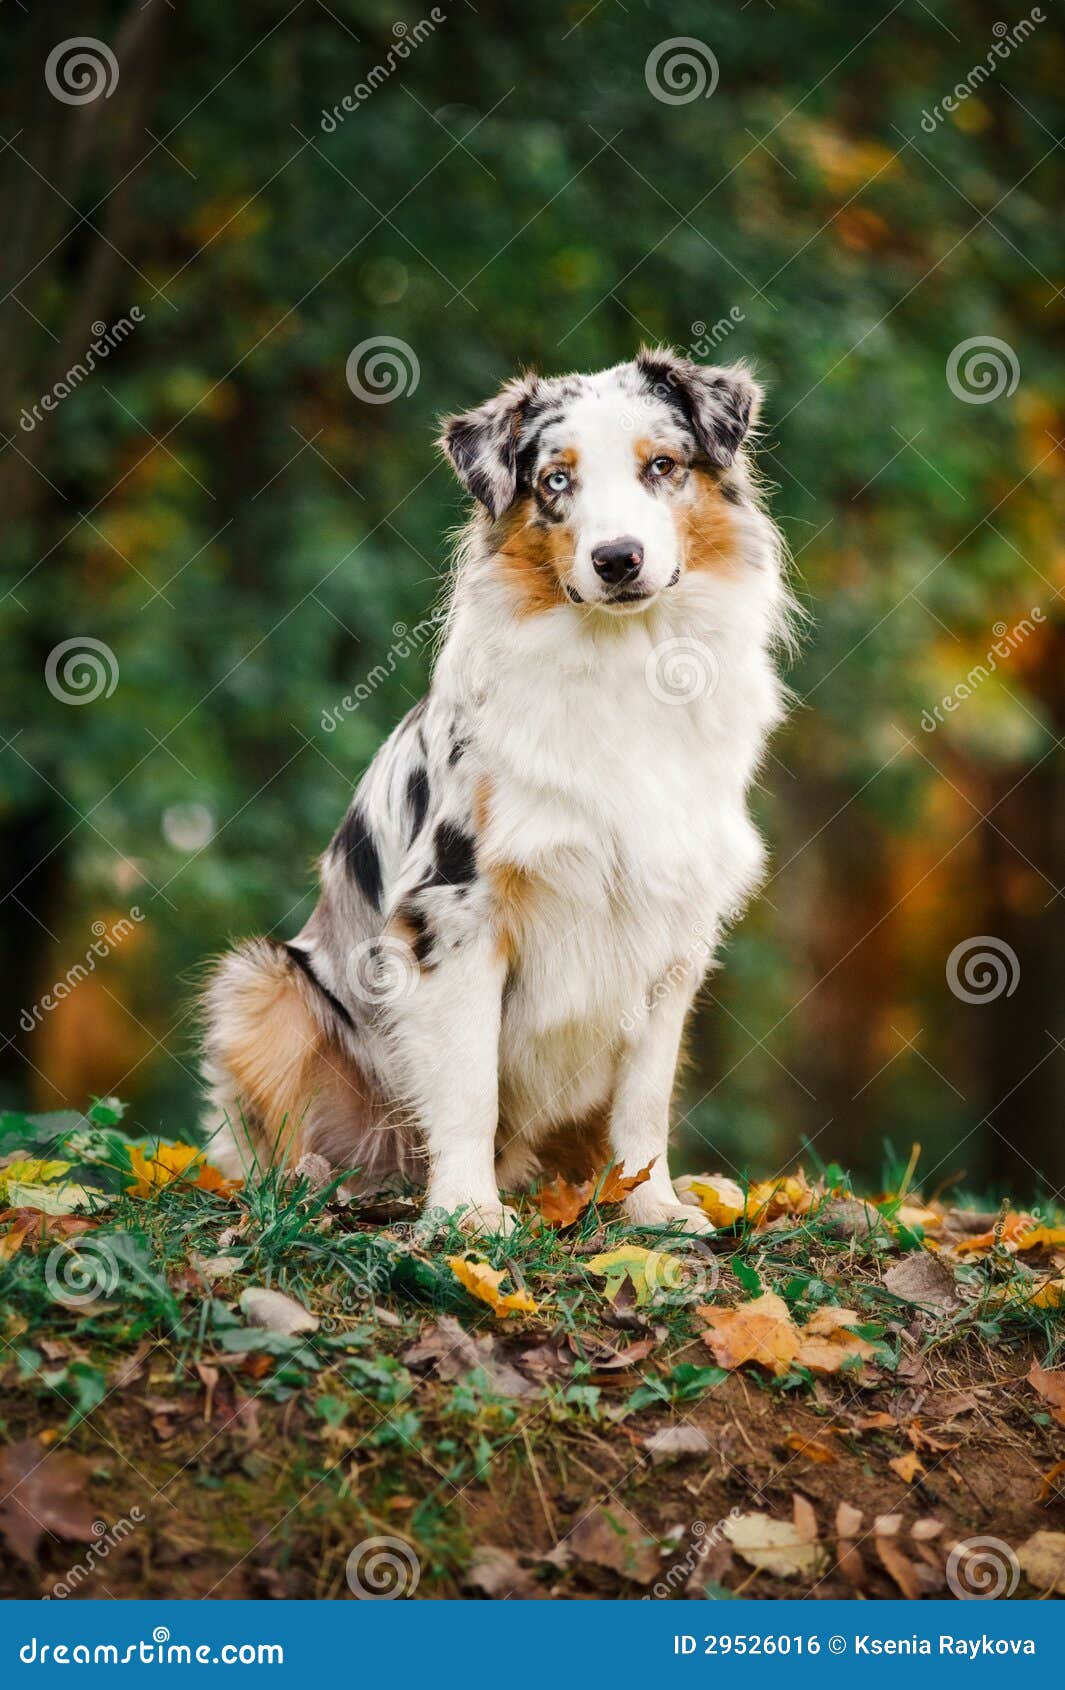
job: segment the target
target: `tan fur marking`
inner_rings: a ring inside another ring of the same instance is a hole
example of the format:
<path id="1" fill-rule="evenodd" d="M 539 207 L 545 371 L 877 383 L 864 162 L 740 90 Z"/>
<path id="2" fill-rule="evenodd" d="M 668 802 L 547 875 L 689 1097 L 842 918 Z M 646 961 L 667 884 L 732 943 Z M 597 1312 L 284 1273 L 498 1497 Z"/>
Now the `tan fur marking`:
<path id="1" fill-rule="evenodd" d="M 736 566 L 736 531 L 731 509 L 722 496 L 716 479 L 705 471 L 693 469 L 694 496 L 683 512 L 683 519 L 686 565 L 689 569 L 728 574 Z"/>
<path id="2" fill-rule="evenodd" d="M 516 501 L 500 521 L 500 543 L 497 553 L 500 567 L 518 597 L 517 614 L 521 617 L 543 613 L 566 602 L 561 580 L 573 558 L 573 537 L 567 525 L 535 526 L 532 521 L 538 510 L 534 498 L 527 496 Z"/>

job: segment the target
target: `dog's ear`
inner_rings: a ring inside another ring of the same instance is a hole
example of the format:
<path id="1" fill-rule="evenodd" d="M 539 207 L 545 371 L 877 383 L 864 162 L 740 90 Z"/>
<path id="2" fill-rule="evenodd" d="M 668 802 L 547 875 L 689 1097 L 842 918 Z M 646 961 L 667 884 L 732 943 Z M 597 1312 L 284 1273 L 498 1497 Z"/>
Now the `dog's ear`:
<path id="1" fill-rule="evenodd" d="M 511 504 L 516 493 L 518 441 L 524 412 L 538 385 L 536 376 L 527 375 L 509 380 L 496 396 L 473 410 L 445 419 L 439 442 L 464 487 L 483 504 L 493 518 L 499 517 Z"/>
<path id="2" fill-rule="evenodd" d="M 668 348 L 642 348 L 635 364 L 653 394 L 678 408 L 695 434 L 699 447 L 714 464 L 726 468 L 730 466 L 757 417 L 763 391 L 744 366 L 710 367 L 700 365 Z"/>

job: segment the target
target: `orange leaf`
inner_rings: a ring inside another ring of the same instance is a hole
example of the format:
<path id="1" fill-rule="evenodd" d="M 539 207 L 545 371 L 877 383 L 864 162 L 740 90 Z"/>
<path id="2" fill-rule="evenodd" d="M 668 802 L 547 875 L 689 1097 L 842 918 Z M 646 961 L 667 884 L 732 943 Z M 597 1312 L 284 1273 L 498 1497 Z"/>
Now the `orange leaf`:
<path id="1" fill-rule="evenodd" d="M 1028 1381 L 1045 1401 L 1051 1405 L 1055 1419 L 1065 1425 L 1065 1370 L 1047 1370 L 1034 1361 L 1027 1376 Z"/>
<path id="2" fill-rule="evenodd" d="M 778 1377 L 787 1374 L 799 1350 L 800 1340 L 783 1300 L 774 1293 L 769 1292 L 732 1310 L 707 1307 L 702 1311 L 710 1329 L 705 1335 L 705 1340 L 719 1365 L 730 1370 L 749 1362 L 764 1367 Z"/>
<path id="3" fill-rule="evenodd" d="M 1065 1459 L 1057 1462 L 1045 1473 L 1041 1477 L 1041 1488 L 1039 1496 L 1039 1501 L 1044 1501 L 1054 1497 L 1060 1497 L 1063 1493 L 1063 1488 L 1058 1486 L 1058 1481 L 1065 1478 Z"/>
<path id="4" fill-rule="evenodd" d="M 835 1451 L 824 1441 L 828 1436 L 838 1433 L 841 1429 L 830 1425 L 818 1436 L 806 1438 L 801 1433 L 791 1433 L 785 1440 L 786 1448 L 819 1464 L 830 1464 L 837 1459 Z"/>
<path id="5" fill-rule="evenodd" d="M 548 1224 L 567 1226 L 573 1224 L 593 1200 L 599 1205 L 620 1203 L 637 1187 L 649 1179 L 653 1162 L 632 1176 L 624 1175 L 624 1163 L 610 1165 L 592 1178 L 579 1184 L 574 1184 L 559 1176 L 530 1197 Z"/>

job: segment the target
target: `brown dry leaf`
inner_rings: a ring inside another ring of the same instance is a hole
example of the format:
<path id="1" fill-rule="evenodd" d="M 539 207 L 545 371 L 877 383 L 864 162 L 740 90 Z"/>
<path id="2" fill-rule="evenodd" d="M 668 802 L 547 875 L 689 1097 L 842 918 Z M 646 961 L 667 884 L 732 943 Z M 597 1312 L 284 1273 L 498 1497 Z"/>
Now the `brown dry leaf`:
<path id="1" fill-rule="evenodd" d="M 954 1275 L 947 1264 L 927 1250 L 915 1250 L 904 1255 L 887 1269 L 884 1275 L 884 1286 L 891 1294 L 912 1305 L 941 1309 L 952 1309 L 958 1304 L 958 1297 Z"/>
<path id="2" fill-rule="evenodd" d="M 659 1572 L 660 1556 L 656 1545 L 630 1525 L 631 1516 L 600 1507 L 585 1516 L 557 1549 L 562 1551 L 561 1560 L 573 1559 L 609 1568 L 640 1584 L 650 1584 Z"/>
<path id="3" fill-rule="evenodd" d="M 442 1380 L 450 1382 L 464 1376 L 474 1369 L 483 1370 L 491 1390 L 497 1395 L 518 1398 L 536 1395 L 539 1389 L 504 1358 L 491 1334 L 476 1335 L 466 1332 L 456 1317 L 445 1315 L 424 1327 L 418 1340 L 404 1352 L 404 1361 L 410 1368 L 428 1367 Z"/>
<path id="4" fill-rule="evenodd" d="M 959 1446 L 957 1442 L 946 1442 L 925 1431 L 922 1418 L 916 1417 L 902 1428 L 915 1450 L 931 1451 L 939 1453 L 949 1453 L 955 1451 Z"/>
<path id="5" fill-rule="evenodd" d="M 748 1191 L 745 1214 L 758 1227 L 763 1227 L 771 1220 L 784 1216 L 806 1214 L 814 1204 L 817 1194 L 810 1188 L 803 1170 L 799 1169 L 795 1174 L 780 1179 L 756 1183 Z"/>
<path id="6" fill-rule="evenodd" d="M 719 1309 L 705 1305 L 698 1311 L 708 1323 L 709 1330 L 703 1335 L 719 1366 L 731 1370 L 749 1362 L 763 1367 L 778 1377 L 787 1373 L 799 1352 L 800 1338 L 784 1301 L 776 1293 L 768 1292 L 734 1309 Z"/>
<path id="7" fill-rule="evenodd" d="M 889 1460 L 888 1466 L 907 1484 L 912 1484 L 927 1471 L 914 1450 L 901 1456 Z"/>
<path id="8" fill-rule="evenodd" d="M 47 1533 L 73 1541 L 87 1542 L 93 1540 L 96 1514 L 84 1496 L 93 1465 L 90 1460 L 61 1449 L 47 1454 L 39 1440 L 32 1438 L 0 1449 L 0 1491 L 6 1493 L 0 1507 L 0 1532 L 12 1554 L 32 1566 L 40 1540 Z"/>
<path id="9" fill-rule="evenodd" d="M 1028 1381 L 1045 1401 L 1051 1405 L 1054 1419 L 1065 1425 L 1065 1369 L 1047 1370 L 1033 1360 L 1027 1377 Z"/>
<path id="10" fill-rule="evenodd" d="M 502 1271 L 493 1269 L 486 1260 L 475 1257 L 454 1256 L 447 1259 L 452 1273 L 471 1294 L 488 1305 L 498 1317 L 505 1318 L 512 1312 L 536 1314 L 538 1306 L 527 1290 L 520 1288 L 506 1294 L 499 1289 L 507 1275 Z"/>
<path id="11" fill-rule="evenodd" d="M 24 1246 L 33 1247 L 56 1239 L 65 1240 L 91 1229 L 98 1223 L 85 1217 L 72 1214 L 52 1215 L 33 1208 L 10 1208 L 0 1212 L 0 1225 L 10 1222 L 9 1229 L 0 1239 L 0 1260 L 10 1260 Z"/>
<path id="12" fill-rule="evenodd" d="M 705 1432 L 694 1426 L 682 1425 L 661 1429 L 645 1437 L 643 1443 L 651 1458 L 652 1465 L 657 1466 L 680 1458 L 707 1455 L 712 1446 Z"/>
<path id="13" fill-rule="evenodd" d="M 782 1579 L 817 1576 L 825 1562 L 824 1550 L 805 1535 L 806 1526 L 756 1513 L 731 1515 L 723 1524 L 722 1530 L 737 1552 L 750 1566 Z"/>
<path id="14" fill-rule="evenodd" d="M 919 1600 L 922 1592 L 916 1567 L 900 1550 L 893 1536 L 876 1535 L 875 1543 L 877 1554 L 883 1566 L 904 1597 L 909 1600 Z"/>
<path id="15" fill-rule="evenodd" d="M 491 1599 L 532 1600 L 542 1597 L 545 1593 L 531 1574 L 521 1566 L 511 1551 L 497 1546 L 485 1544 L 476 1549 L 464 1579 L 465 1584 Z"/>
<path id="16" fill-rule="evenodd" d="M 1017 1550 L 1017 1559 L 1028 1581 L 1036 1588 L 1053 1595 L 1065 1595 L 1065 1533 L 1056 1531 L 1037 1531 Z"/>

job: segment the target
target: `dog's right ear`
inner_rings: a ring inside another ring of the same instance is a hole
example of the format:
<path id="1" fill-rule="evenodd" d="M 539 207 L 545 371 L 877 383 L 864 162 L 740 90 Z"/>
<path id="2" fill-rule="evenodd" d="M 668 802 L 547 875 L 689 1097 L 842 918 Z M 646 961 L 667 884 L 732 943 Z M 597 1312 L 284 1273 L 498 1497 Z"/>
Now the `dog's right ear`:
<path id="1" fill-rule="evenodd" d="M 472 411 L 446 419 L 439 442 L 462 484 L 487 510 L 493 518 L 498 518 L 511 504 L 516 493 L 518 439 L 525 408 L 537 389 L 536 376 L 522 376 L 508 381 L 497 395 Z"/>

